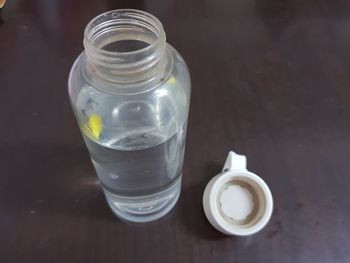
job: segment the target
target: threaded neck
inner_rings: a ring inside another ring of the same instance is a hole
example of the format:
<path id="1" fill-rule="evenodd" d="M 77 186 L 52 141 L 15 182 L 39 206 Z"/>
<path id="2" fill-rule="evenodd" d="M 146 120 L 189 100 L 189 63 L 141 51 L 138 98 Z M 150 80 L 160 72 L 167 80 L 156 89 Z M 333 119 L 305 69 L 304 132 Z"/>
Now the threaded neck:
<path id="1" fill-rule="evenodd" d="M 163 67 L 164 56 L 166 47 L 166 37 L 161 23 L 157 18 L 152 15 L 142 11 L 129 9 L 123 9 L 106 12 L 96 17 L 86 26 L 84 34 L 84 45 L 88 64 L 99 76 L 112 82 L 125 83 L 146 81 L 154 78 Z"/>

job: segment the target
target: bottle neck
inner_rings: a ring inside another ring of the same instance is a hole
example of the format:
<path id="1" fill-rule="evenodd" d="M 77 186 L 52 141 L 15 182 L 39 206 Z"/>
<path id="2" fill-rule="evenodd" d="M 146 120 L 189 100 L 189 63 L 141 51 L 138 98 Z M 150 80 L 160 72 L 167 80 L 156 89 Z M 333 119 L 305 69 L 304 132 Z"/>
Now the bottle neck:
<path id="1" fill-rule="evenodd" d="M 84 43 L 86 58 L 86 66 L 88 71 L 106 81 L 122 85 L 133 84 L 152 81 L 160 75 L 165 68 L 166 60 L 166 37 L 161 22 L 153 16 L 143 11 L 127 9 L 106 12 L 93 19 L 87 26 L 84 33 Z"/>

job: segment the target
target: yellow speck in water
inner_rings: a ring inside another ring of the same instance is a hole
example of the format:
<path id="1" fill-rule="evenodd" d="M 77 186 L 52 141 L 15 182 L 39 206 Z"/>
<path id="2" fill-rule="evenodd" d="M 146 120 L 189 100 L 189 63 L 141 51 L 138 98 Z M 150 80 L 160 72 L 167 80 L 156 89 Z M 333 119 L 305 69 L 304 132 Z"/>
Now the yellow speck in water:
<path id="1" fill-rule="evenodd" d="M 91 114 L 89 118 L 88 124 L 87 126 L 89 127 L 84 127 L 87 132 L 95 138 L 98 139 L 103 130 L 103 123 L 102 118 L 100 115 L 96 114 Z M 87 128 L 89 129 L 86 129 Z"/>
<path id="2" fill-rule="evenodd" d="M 171 76 L 167 82 L 167 83 L 172 84 L 176 84 L 177 82 L 177 81 L 174 76 Z"/>

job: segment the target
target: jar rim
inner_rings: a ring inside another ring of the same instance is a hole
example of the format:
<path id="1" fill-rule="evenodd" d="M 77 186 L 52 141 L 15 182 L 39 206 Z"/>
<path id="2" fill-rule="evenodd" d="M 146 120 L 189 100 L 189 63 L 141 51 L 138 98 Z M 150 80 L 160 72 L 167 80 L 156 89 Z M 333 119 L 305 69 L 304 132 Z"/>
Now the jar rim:
<path id="1" fill-rule="evenodd" d="M 164 30 L 162 24 L 158 18 L 147 12 L 141 10 L 133 9 L 116 9 L 101 14 L 95 17 L 89 22 L 85 28 L 84 33 L 84 45 L 86 49 L 89 49 L 103 56 L 107 56 L 111 57 L 116 56 L 121 57 L 140 54 L 156 48 L 164 43 L 166 38 Z M 151 43 L 145 47 L 136 50 L 123 52 L 106 50 L 100 47 L 95 46 L 91 38 L 93 34 L 93 30 L 97 25 L 93 26 L 94 23 L 99 24 L 97 21 L 102 18 L 106 16 L 110 16 L 112 21 L 112 19 L 117 20 L 120 15 L 130 16 L 131 19 L 139 18 L 143 18 L 148 22 L 152 23 L 157 32 L 154 31 L 152 32 L 157 34 L 157 38 Z"/>

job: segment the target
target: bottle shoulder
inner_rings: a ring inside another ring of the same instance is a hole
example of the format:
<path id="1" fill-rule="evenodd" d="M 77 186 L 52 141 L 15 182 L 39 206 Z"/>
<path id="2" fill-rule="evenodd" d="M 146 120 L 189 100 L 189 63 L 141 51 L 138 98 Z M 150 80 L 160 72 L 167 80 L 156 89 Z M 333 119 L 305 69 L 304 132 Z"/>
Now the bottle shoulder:
<path id="1" fill-rule="evenodd" d="M 84 51 L 77 57 L 70 71 L 68 85 L 69 89 L 69 93 L 73 95 L 79 92 L 82 87 L 88 86 L 101 92 L 112 96 L 117 95 L 127 95 L 131 96 L 151 93 L 160 88 L 168 82 L 172 82 L 176 79 L 177 84 L 187 91 L 186 93 L 190 94 L 191 84 L 190 74 L 186 62 L 178 51 L 167 43 L 165 70 L 152 81 L 139 83 L 128 84 L 118 83 L 111 81 L 107 81 L 100 78 L 89 64 L 86 55 Z"/>

